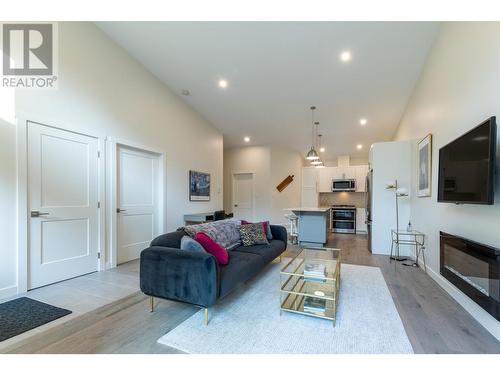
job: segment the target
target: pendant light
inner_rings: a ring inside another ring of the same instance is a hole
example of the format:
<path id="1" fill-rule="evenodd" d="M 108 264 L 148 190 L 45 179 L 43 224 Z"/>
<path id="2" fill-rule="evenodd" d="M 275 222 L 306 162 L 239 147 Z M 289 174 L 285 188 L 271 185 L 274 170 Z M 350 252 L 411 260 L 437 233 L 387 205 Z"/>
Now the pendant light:
<path id="1" fill-rule="evenodd" d="M 320 163 L 316 165 L 315 164 L 315 168 L 325 168 L 325 166 L 323 162 L 324 161 L 320 161 Z"/>
<path id="2" fill-rule="evenodd" d="M 311 164 L 315 166 L 317 168 L 324 168 L 324 164 L 322 160 L 321 159 L 317 159 L 317 160 L 311 162 Z M 320 134 L 319 133 L 317 137 L 318 139 L 318 143 L 317 147 L 319 151 L 321 147 L 321 139 L 322 135 Z M 318 125 L 319 125 L 319 122 L 315 124 Z"/>
<path id="3" fill-rule="evenodd" d="M 316 152 L 315 147 L 315 137 L 314 118 L 314 111 L 316 108 L 315 106 L 311 106 L 310 109 L 311 109 L 312 117 L 312 139 L 311 148 L 307 154 L 306 157 L 307 160 L 315 160 L 319 159 L 318 153 Z"/>
<path id="4" fill-rule="evenodd" d="M 318 154 L 318 159 L 314 160 L 311 161 L 311 165 L 312 165 L 316 166 L 321 164 L 322 162 Z M 319 143 L 320 135 L 318 135 L 316 136 L 315 149 L 319 150 Z M 314 123 L 316 132 L 314 133 L 318 134 L 319 121 Z"/>

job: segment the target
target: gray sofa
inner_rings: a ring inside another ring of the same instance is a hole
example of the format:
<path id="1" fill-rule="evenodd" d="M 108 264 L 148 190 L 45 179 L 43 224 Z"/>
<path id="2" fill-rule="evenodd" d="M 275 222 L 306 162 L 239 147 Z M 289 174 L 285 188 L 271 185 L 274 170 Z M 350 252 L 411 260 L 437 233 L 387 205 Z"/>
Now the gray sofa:
<path id="1" fill-rule="evenodd" d="M 247 281 L 258 274 L 262 269 L 285 251 L 287 246 L 287 230 L 282 226 L 270 225 L 273 238 L 267 245 L 241 246 L 229 251 L 229 264 L 225 266 L 218 266 L 215 257 L 208 253 L 180 250 L 181 237 L 185 235 L 184 231 L 180 230 L 159 236 L 151 242 L 151 246 L 141 252 L 140 265 L 140 287 L 143 293 L 151 297 L 151 311 L 154 306 L 154 297 L 187 303 L 205 308 L 205 323 L 208 322 L 208 308 L 227 295 L 239 285 Z"/>

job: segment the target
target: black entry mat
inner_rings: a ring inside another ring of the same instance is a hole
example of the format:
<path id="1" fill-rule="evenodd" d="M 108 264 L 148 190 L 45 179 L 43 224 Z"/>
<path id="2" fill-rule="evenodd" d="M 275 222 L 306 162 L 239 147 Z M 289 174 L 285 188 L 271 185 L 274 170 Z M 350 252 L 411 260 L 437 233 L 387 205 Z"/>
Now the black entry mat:
<path id="1" fill-rule="evenodd" d="M 50 322 L 66 315 L 71 314 L 71 311 L 40 302 L 26 297 L 22 297 L 17 299 L 0 304 L 0 342 Z"/>

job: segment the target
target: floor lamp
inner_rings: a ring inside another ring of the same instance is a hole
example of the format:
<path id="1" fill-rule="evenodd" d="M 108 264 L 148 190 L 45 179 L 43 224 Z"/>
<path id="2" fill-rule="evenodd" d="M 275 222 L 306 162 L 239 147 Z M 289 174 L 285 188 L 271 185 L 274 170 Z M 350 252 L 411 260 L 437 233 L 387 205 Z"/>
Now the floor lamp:
<path id="1" fill-rule="evenodd" d="M 407 260 L 407 257 L 400 256 L 399 241 L 399 198 L 408 196 L 407 189 L 399 188 L 397 179 L 393 184 L 388 184 L 386 187 L 387 190 L 393 190 L 395 195 L 396 219 L 396 251 L 394 255 L 390 258 L 397 261 L 403 261 Z M 391 241 L 393 241 L 392 234 L 391 235 Z"/>

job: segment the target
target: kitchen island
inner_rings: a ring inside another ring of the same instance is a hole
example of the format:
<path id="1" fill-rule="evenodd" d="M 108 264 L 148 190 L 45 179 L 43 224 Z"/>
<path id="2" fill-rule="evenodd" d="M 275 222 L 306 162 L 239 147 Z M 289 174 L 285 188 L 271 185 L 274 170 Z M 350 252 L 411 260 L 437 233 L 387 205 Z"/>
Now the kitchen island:
<path id="1" fill-rule="evenodd" d="M 298 240 L 299 246 L 308 247 L 322 247 L 326 244 L 328 236 L 330 209 L 329 207 L 298 207 L 296 208 L 288 208 L 287 211 L 292 211 L 298 218 Z"/>

